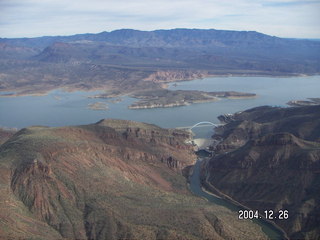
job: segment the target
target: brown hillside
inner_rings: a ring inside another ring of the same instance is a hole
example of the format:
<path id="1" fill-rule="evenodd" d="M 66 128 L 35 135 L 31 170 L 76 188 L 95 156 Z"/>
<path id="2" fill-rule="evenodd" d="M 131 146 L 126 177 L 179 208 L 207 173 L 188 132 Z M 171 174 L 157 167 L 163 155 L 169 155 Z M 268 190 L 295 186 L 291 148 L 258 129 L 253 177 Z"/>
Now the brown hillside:
<path id="1" fill-rule="evenodd" d="M 236 235 L 241 239 L 265 239 L 264 235 L 258 227 L 249 222 L 238 221 L 236 214 L 222 207 L 214 206 L 203 200 L 192 195 L 187 188 L 186 181 L 181 172 L 184 167 L 191 165 L 195 162 L 195 157 L 190 146 L 183 142 L 189 137 L 186 132 L 178 130 L 166 130 L 153 125 L 120 120 L 103 120 L 95 124 L 83 126 L 54 128 L 38 127 L 31 127 L 20 131 L 0 148 L 0 204 L 0 237 L 7 239 L 13 238 L 70 239 L 234 239 Z"/>

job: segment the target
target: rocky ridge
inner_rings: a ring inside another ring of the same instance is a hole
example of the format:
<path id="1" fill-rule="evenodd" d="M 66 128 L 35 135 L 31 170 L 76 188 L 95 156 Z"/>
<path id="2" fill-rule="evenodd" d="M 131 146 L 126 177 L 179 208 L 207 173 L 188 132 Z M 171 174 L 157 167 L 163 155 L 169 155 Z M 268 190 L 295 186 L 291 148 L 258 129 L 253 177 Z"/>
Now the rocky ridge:
<path id="1" fill-rule="evenodd" d="M 210 189 L 213 185 L 212 191 L 218 190 L 252 209 L 257 209 L 262 213 L 266 210 L 273 210 L 275 213 L 282 209 L 288 210 L 290 217 L 286 220 L 273 220 L 286 231 L 291 239 L 317 239 L 320 235 L 320 210 L 319 206 L 320 200 L 319 176 L 320 168 L 320 106 L 314 106 L 287 108 L 277 108 L 264 106 L 231 115 L 220 116 L 219 120 L 224 120 L 227 124 L 218 128 L 218 132 L 214 137 L 221 141 L 216 147 L 217 154 L 205 166 L 202 183 Z"/>
<path id="2" fill-rule="evenodd" d="M 89 125 L 53 128 L 36 126 L 20 130 L 0 147 L 0 238 L 11 239 L 37 238 L 50 239 L 233 239 L 265 239 L 264 235 L 258 227 L 248 222 L 234 221 L 237 215 L 222 207 L 212 205 L 190 193 L 187 188 L 186 181 L 182 174 L 185 168 L 196 162 L 192 147 L 184 142 L 191 136 L 186 131 L 163 129 L 153 125 L 129 121 L 108 119 Z M 228 225 L 233 222 L 232 227 Z"/>

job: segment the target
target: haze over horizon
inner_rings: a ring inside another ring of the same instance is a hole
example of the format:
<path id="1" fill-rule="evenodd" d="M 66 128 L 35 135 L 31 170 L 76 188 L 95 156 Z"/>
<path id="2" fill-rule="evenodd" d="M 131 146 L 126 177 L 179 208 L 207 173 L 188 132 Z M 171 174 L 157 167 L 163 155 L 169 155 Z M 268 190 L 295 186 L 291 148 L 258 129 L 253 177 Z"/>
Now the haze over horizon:
<path id="1" fill-rule="evenodd" d="M 2 13 L 0 17 L 0 37 L 12 38 L 19 37 L 33 37 L 59 35 L 69 35 L 85 33 L 95 33 L 120 29 L 154 30 L 159 29 L 189 28 L 234 30 L 243 31 L 256 31 L 273 36 L 293 38 L 320 38 L 320 19 L 319 15 L 320 9 L 320 1 L 277 0 L 261 0 L 253 2 L 248 0 L 235 0 L 226 2 L 202 0 L 201 1 L 181 0 L 173 2 L 168 0 L 162 0 L 155 2 L 144 0 L 138 0 L 133 2 L 125 0 L 117 1 L 113 0 L 109 1 L 94 0 L 90 1 L 81 0 L 77 1 L 47 0 L 0 0 L 0 8 Z"/>

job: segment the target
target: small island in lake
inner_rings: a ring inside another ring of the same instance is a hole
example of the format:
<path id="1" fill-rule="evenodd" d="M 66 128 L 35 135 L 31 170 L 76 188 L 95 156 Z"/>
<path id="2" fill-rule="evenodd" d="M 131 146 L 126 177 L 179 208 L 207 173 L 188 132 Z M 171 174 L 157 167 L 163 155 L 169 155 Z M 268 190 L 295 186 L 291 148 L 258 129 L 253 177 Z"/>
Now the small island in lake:
<path id="1" fill-rule="evenodd" d="M 194 103 L 211 102 L 219 100 L 219 98 L 242 98 L 255 97 L 257 94 L 249 93 L 244 93 L 231 91 L 223 92 L 209 92 L 194 90 L 179 90 L 173 91 L 165 89 L 158 90 L 151 90 L 138 92 L 131 95 L 131 96 L 140 100 L 130 105 L 128 108 L 133 109 L 159 108 L 182 106 L 190 105 Z"/>
<path id="2" fill-rule="evenodd" d="M 107 103 L 101 102 L 94 102 L 96 103 L 92 103 L 88 104 L 88 108 L 94 110 L 108 110 L 108 108 L 109 108 Z"/>
<path id="3" fill-rule="evenodd" d="M 115 98 L 112 98 L 107 101 L 107 102 L 112 103 L 118 103 L 123 101 L 123 99 L 119 97 Z"/>

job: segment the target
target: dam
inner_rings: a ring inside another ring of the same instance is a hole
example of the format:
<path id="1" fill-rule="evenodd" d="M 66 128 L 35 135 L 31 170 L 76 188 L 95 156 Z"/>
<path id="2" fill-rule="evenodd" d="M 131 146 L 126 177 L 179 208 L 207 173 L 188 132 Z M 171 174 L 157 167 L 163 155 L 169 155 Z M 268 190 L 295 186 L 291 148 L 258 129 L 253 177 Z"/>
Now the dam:
<path id="1" fill-rule="evenodd" d="M 204 150 L 211 152 L 210 150 L 210 146 L 216 145 L 218 141 L 209 137 L 195 137 L 190 140 L 186 143 L 193 144 L 195 147 L 195 151 Z M 197 123 L 192 126 L 182 127 L 177 127 L 177 129 L 184 129 L 192 133 L 193 136 L 198 136 L 192 130 L 196 128 L 204 127 L 208 127 L 212 126 L 213 128 L 216 127 L 225 125 L 223 124 L 219 124 L 213 123 L 209 121 L 203 121 Z"/>

